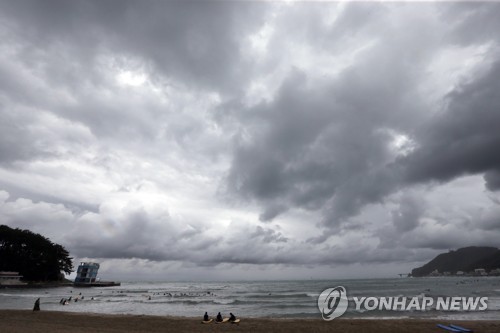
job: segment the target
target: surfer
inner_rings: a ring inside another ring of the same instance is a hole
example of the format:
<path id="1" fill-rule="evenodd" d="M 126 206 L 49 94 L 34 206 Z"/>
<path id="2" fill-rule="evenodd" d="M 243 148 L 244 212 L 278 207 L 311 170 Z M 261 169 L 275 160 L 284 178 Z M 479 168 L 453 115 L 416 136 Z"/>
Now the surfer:
<path id="1" fill-rule="evenodd" d="M 33 311 L 40 311 L 40 298 L 39 298 L 35 301 Z"/>
<path id="2" fill-rule="evenodd" d="M 219 312 L 216 318 L 217 323 L 218 322 L 222 322 L 223 320 L 221 313 Z"/>
<path id="3" fill-rule="evenodd" d="M 234 322 L 236 319 L 236 317 L 231 313 L 230 312 L 230 316 L 229 320 L 230 322 Z"/>
<path id="4" fill-rule="evenodd" d="M 208 313 L 206 312 L 205 311 L 204 318 L 203 320 L 205 321 L 208 321 L 209 319 Z"/>

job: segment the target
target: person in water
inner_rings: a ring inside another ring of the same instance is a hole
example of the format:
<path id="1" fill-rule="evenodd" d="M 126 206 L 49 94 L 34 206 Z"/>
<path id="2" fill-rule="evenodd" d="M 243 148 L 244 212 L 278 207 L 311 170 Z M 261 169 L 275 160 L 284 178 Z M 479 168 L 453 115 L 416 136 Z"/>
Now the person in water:
<path id="1" fill-rule="evenodd" d="M 40 298 L 39 298 L 35 301 L 33 311 L 40 311 Z"/>
<path id="2" fill-rule="evenodd" d="M 205 321 L 209 321 L 209 317 L 207 312 L 205 312 L 203 320 Z"/>
<path id="3" fill-rule="evenodd" d="M 219 312 L 216 318 L 217 323 L 218 322 L 222 322 L 223 320 L 221 313 Z"/>
<path id="4" fill-rule="evenodd" d="M 234 322 L 236 319 L 236 317 L 231 313 L 230 312 L 230 316 L 229 320 L 230 322 Z"/>

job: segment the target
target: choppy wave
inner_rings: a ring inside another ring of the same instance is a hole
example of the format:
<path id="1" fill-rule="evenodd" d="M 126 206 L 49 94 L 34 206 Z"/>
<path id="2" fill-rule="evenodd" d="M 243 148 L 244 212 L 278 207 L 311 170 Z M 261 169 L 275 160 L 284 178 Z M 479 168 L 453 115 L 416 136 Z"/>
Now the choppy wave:
<path id="1" fill-rule="evenodd" d="M 220 311 L 225 315 L 231 312 L 244 317 L 299 317 L 322 318 L 316 304 L 318 297 L 323 290 L 337 286 L 343 286 L 347 289 L 349 306 L 344 316 L 354 318 L 462 318 L 470 320 L 498 318 L 500 311 L 500 278 L 491 278 L 473 279 L 452 277 L 436 279 L 398 279 L 319 281 L 225 282 L 164 282 L 160 283 L 144 282 L 122 283 L 121 287 L 105 288 L 75 289 L 70 287 L 29 290 L 3 290 L 0 294 L 0 309 L 31 309 L 35 298 L 41 298 L 42 308 L 50 310 L 83 312 L 189 316 L 200 316 L 206 311 L 213 315 Z M 429 309 L 425 311 L 356 311 L 352 297 L 423 297 L 469 296 L 489 296 L 489 310 L 481 312 L 446 312 Z M 60 305 L 60 299 L 72 297 L 72 301 L 66 306 Z M 73 301 L 78 298 L 78 302 Z"/>

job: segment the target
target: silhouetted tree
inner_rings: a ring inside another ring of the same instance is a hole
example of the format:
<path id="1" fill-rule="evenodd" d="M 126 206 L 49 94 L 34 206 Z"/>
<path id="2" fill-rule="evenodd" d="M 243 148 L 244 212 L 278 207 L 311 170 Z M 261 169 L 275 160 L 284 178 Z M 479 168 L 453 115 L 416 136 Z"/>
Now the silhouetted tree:
<path id="1" fill-rule="evenodd" d="M 4 225 L 0 225 L 0 271 L 15 271 L 23 275 L 23 280 L 32 281 L 55 281 L 63 278 L 62 271 L 68 274 L 73 271 L 72 259 L 66 249 L 60 245 L 53 243 L 48 239 L 38 234 L 32 232 L 28 230 L 14 229 Z"/>

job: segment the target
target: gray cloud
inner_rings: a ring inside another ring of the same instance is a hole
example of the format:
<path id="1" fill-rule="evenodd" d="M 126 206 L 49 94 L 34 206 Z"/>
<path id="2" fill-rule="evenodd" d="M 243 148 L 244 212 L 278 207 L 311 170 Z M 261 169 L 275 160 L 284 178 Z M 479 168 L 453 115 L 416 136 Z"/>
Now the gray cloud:
<path id="1" fill-rule="evenodd" d="M 475 221 L 471 221 L 474 225 L 486 231 L 493 232 L 500 229 L 500 205 L 498 204 L 485 210 Z"/>
<path id="2" fill-rule="evenodd" d="M 500 171 L 496 170 L 490 170 L 485 173 L 484 178 L 486 182 L 485 186 L 491 191 L 496 191 L 500 189 Z"/>
<path id="3" fill-rule="evenodd" d="M 260 4 L 223 2 L 204 2 L 152 1 L 142 4 L 132 1 L 103 1 L 99 2 L 77 1 L 68 2 L 57 1 L 41 4 L 35 0 L 4 4 L 4 16 L 14 18 L 13 22 L 30 22 L 28 29 L 23 32 L 45 49 L 60 43 L 74 47 L 76 52 L 84 51 L 81 55 L 76 54 L 77 58 L 92 61 L 101 52 L 115 52 L 125 57 L 141 57 L 145 64 L 152 66 L 151 71 L 160 71 L 167 78 L 178 79 L 190 85 L 207 85 L 214 89 L 234 87 L 234 79 L 240 76 L 245 67 L 240 66 L 240 45 L 241 41 L 238 37 L 247 33 L 260 24 L 261 12 L 264 6 Z"/>
<path id="4" fill-rule="evenodd" d="M 418 226 L 420 218 L 424 210 L 424 203 L 422 199 L 414 196 L 407 195 L 402 198 L 398 209 L 391 212 L 393 223 L 396 229 L 396 230 L 404 232 L 410 231 L 414 229 Z"/>
<path id="5" fill-rule="evenodd" d="M 467 82 L 461 82 L 445 96 L 446 106 L 444 111 L 426 109 L 429 105 L 420 97 L 419 83 L 435 54 L 454 46 L 455 31 L 441 31 L 444 42 L 437 43 L 432 26 L 417 30 L 411 25 L 422 19 L 417 13 L 409 22 L 401 22 L 401 29 L 385 31 L 381 23 L 373 33 L 377 42 L 356 64 L 345 69 L 338 76 L 322 80 L 320 86 L 316 86 L 317 79 L 296 71 L 285 80 L 272 101 L 261 104 L 247 111 L 259 119 L 252 125 L 245 125 L 249 137 L 245 140 L 238 140 L 228 181 L 233 191 L 260 201 L 263 207 L 262 220 L 269 220 L 293 207 L 323 211 L 323 225 L 335 226 L 350 217 L 357 215 L 366 204 L 382 203 L 387 195 L 416 183 L 426 183 L 434 180 L 445 182 L 467 174 L 479 174 L 498 169 L 498 157 L 493 151 L 498 144 L 498 102 L 495 93 L 498 89 L 498 67 L 495 62 L 491 67 L 477 73 Z M 411 140 L 413 147 L 407 151 L 393 151 L 391 146 L 401 137 Z M 336 21 L 357 13 L 347 8 Z M 360 35 L 365 33 L 363 24 L 352 28 Z M 368 13 L 376 9 L 389 16 L 384 8 L 362 8 Z M 497 53 L 493 50 L 487 56 L 496 60 Z M 428 6 L 422 6 L 420 15 L 426 12 Z M 325 32 L 316 27 L 318 35 Z M 482 27 L 490 32 L 491 26 Z M 376 35 L 383 30 L 386 35 Z M 461 7 L 457 15 L 463 14 Z"/>
<path id="6" fill-rule="evenodd" d="M 447 181 L 462 175 L 490 172 L 487 177 L 494 181 L 494 172 L 500 171 L 500 156 L 496 152 L 497 148 L 500 143 L 500 133 L 497 128 L 500 123 L 500 98 L 497 93 L 500 86 L 498 78 L 500 74 L 500 63 L 496 62 L 486 74 L 471 82 L 458 87 L 448 95 L 449 100 L 447 109 L 426 126 L 419 135 L 418 141 L 421 147 L 405 158 L 403 163 L 406 171 L 406 179 L 410 182 L 419 182 L 432 180 Z"/>
<path id="7" fill-rule="evenodd" d="M 1 18 L 6 29 L 3 44 L 6 56 L 0 64 L 0 70 L 4 75 L 0 83 L 4 100 L 1 104 L 6 140 L 2 140 L 1 150 L 3 162 L 36 158 L 41 154 L 54 156 L 54 144 L 69 138 L 57 137 L 51 141 L 28 128 L 33 116 L 43 110 L 51 115 L 83 126 L 103 144 L 129 144 L 128 149 L 134 149 L 164 139 L 165 150 L 173 148 L 166 143 L 191 147 L 199 153 L 209 149 L 210 156 L 219 150 L 219 142 L 205 140 L 201 134 L 207 130 L 205 120 L 195 116 L 207 111 L 208 105 L 192 105 L 191 99 L 207 99 L 209 94 L 230 95 L 245 85 L 235 83 L 245 81 L 251 66 L 242 62 L 241 50 L 245 42 L 239 38 L 259 26 L 263 6 L 259 4 L 207 3 L 190 3 L 152 1 L 145 4 L 109 1 L 99 2 L 76 1 L 71 3 L 54 1 L 42 5 L 35 1 L 2 4 Z M 116 75 L 130 70 L 146 77 L 147 82 L 160 90 L 159 94 L 149 91 L 138 93 L 116 83 Z M 89 146 L 88 138 L 80 144 Z"/>
<path id="8" fill-rule="evenodd" d="M 32 229 L 66 245 L 76 257 L 115 259 L 125 266 L 139 263 L 166 267 L 175 262 L 207 268 L 219 265 L 312 265 L 330 273 L 329 265 L 348 265 L 354 262 L 399 266 L 406 262 L 421 262 L 446 247 L 493 244 L 498 234 L 498 190 L 500 186 L 499 133 L 500 81 L 498 4 L 278 3 L 209 1 L 198 2 L 126 1 L 21 1 L 0 3 L 0 223 Z"/>
<path id="9" fill-rule="evenodd" d="M 498 36 L 496 33 L 500 27 L 498 21 L 494 19 L 500 12 L 500 8 L 497 4 L 485 2 L 476 4 L 470 3 L 441 4 L 440 9 L 440 14 L 443 20 L 447 20 L 450 24 L 453 41 L 462 44 L 476 44 L 498 40 Z"/>

